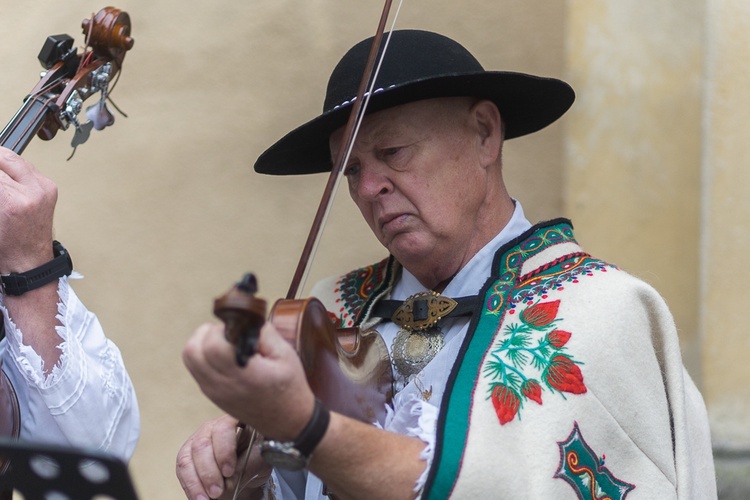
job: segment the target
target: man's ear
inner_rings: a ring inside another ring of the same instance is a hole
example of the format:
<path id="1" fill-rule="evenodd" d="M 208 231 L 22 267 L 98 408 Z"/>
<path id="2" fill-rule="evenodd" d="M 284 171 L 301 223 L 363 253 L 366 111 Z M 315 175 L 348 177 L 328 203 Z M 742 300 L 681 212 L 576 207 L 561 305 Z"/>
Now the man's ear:
<path id="1" fill-rule="evenodd" d="M 472 106 L 471 110 L 472 116 L 478 132 L 478 154 L 482 160 L 482 164 L 486 166 L 492 164 L 501 157 L 501 153 L 504 136 L 504 124 L 497 106 L 492 102 L 488 100 L 479 100 Z"/>

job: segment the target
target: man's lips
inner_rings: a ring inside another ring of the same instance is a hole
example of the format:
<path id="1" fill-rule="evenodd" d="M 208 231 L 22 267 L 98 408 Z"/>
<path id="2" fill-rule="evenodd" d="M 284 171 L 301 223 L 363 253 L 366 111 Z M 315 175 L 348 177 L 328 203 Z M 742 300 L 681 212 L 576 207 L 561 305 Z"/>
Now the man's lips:
<path id="1" fill-rule="evenodd" d="M 381 216 L 378 220 L 378 224 L 381 229 L 381 231 L 386 232 L 394 229 L 407 218 L 409 214 L 405 213 L 392 213 Z"/>

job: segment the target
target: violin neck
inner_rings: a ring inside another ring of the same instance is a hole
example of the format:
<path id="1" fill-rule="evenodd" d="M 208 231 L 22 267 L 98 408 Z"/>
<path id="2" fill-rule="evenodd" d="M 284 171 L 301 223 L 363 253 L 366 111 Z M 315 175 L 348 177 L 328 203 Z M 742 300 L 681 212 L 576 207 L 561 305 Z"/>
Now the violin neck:
<path id="1" fill-rule="evenodd" d="M 25 101 L 23 105 L 0 133 L 0 145 L 9 149 L 20 155 L 33 138 L 41 128 L 50 110 L 50 100 L 37 96 L 30 96 Z"/>

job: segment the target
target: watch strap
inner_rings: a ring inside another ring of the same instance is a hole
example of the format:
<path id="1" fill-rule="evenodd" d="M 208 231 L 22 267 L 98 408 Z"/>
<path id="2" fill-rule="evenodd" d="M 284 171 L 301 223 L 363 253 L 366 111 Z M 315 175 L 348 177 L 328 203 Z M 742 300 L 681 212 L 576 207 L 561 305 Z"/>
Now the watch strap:
<path id="1" fill-rule="evenodd" d="M 294 446 L 304 457 L 309 458 L 315 448 L 320 442 L 326 433 L 330 420 L 330 411 L 323 405 L 321 401 L 316 398 L 313 413 L 306 426 L 294 442 Z"/>
<path id="2" fill-rule="evenodd" d="M 53 243 L 53 259 L 44 264 L 27 272 L 0 275 L 0 291 L 7 295 L 19 296 L 29 291 L 36 289 L 60 278 L 71 274 L 73 270 L 73 265 L 69 254 L 60 242 L 55 240 Z"/>

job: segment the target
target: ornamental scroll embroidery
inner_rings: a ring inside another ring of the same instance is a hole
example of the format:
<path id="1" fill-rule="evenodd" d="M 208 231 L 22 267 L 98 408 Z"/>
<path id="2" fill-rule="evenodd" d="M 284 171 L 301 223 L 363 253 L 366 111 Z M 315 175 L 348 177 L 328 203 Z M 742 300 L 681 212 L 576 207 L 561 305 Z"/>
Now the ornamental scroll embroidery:
<path id="1" fill-rule="evenodd" d="M 580 368 L 571 355 L 566 353 L 565 346 L 573 333 L 557 328 L 557 324 L 561 321 L 557 316 L 560 300 L 542 302 L 538 301 L 521 310 L 518 316 L 519 321 L 511 321 L 506 325 L 502 334 L 494 343 L 483 369 L 484 376 L 490 379 L 490 388 L 488 397 L 492 402 L 501 426 L 511 421 L 519 414 L 524 404 L 530 400 L 542 406 L 542 392 L 558 393 L 564 397 L 564 393 L 583 394 L 587 391 Z"/>
<path id="2" fill-rule="evenodd" d="M 505 307 L 507 294 L 519 285 L 521 266 L 525 260 L 549 247 L 559 243 L 570 242 L 575 242 L 572 229 L 568 224 L 558 224 L 550 227 L 542 228 L 522 242 L 514 249 L 505 256 L 501 266 L 500 274 L 487 298 L 486 311 L 492 314 L 502 314 Z"/>
<path id="3" fill-rule="evenodd" d="M 563 479 L 573 488 L 579 499 L 614 500 L 623 500 L 636 486 L 616 478 L 605 465 L 605 455 L 599 458 L 584 439 L 576 422 L 574 422 L 574 428 L 566 440 L 558 443 L 560 451 L 560 460 L 558 468 L 554 477 Z"/>
<path id="4" fill-rule="evenodd" d="M 338 312 L 331 314 L 333 322 L 339 327 L 349 327 L 353 326 L 364 305 L 374 292 L 385 281 L 388 265 L 388 258 L 378 263 L 352 271 L 342 277 L 337 283 L 337 287 L 334 291 L 339 297 L 336 301 L 340 306 Z"/>

